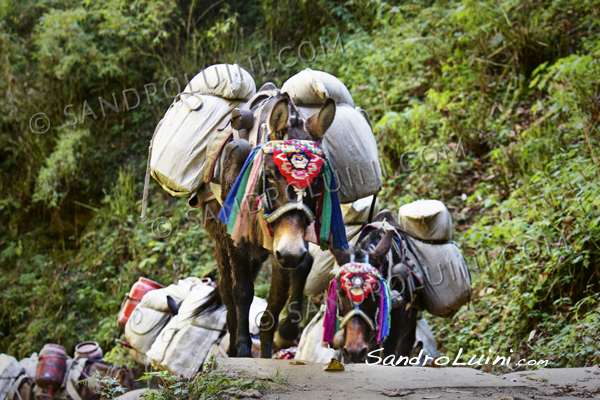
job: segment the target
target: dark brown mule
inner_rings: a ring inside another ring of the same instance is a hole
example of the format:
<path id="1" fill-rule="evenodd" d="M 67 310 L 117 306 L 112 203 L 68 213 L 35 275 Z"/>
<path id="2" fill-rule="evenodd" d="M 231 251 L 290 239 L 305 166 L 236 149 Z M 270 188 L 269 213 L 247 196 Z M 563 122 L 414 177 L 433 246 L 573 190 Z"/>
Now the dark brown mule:
<path id="1" fill-rule="evenodd" d="M 371 323 L 359 314 L 351 317 L 342 330 L 336 334 L 334 345 L 342 351 L 344 356 L 349 362 L 364 363 L 369 353 L 377 356 L 381 356 L 380 352 L 370 353 L 383 347 L 382 354 L 384 359 L 389 355 L 409 357 L 414 346 L 418 310 L 407 306 L 412 300 L 410 293 L 405 283 L 408 276 L 393 276 L 388 279 L 388 254 L 391 248 L 393 267 L 403 261 L 398 247 L 392 246 L 393 240 L 393 232 L 366 226 L 364 235 L 357 245 L 346 251 L 335 251 L 336 260 L 340 266 L 348 263 L 353 255 L 356 262 L 364 262 L 367 257 L 370 264 L 379 270 L 383 277 L 388 280 L 391 291 L 396 291 L 401 295 L 396 300 L 391 310 L 391 321 L 389 335 L 382 345 L 377 343 L 377 333 L 371 326 L 376 319 L 379 303 L 378 295 L 372 291 L 358 307 L 370 319 Z M 337 295 L 340 318 L 346 315 L 354 308 L 345 291 L 338 285 Z M 391 212 L 384 210 L 375 216 L 374 222 L 385 220 L 397 230 L 399 226 Z M 371 357 L 371 363 L 377 360 Z"/>
<path id="2" fill-rule="evenodd" d="M 129 391 L 135 389 L 134 373 L 130 370 L 125 368 L 114 367 L 99 361 L 91 361 L 86 364 L 83 372 L 79 378 L 79 380 L 87 379 L 96 372 L 103 376 L 117 378 L 119 385 Z M 27 377 L 19 383 L 19 387 L 12 398 L 7 398 L 7 400 L 34 400 L 38 394 L 43 393 L 32 378 Z M 102 400 L 106 399 L 83 383 L 77 384 L 77 392 L 80 396 L 82 400 Z M 45 397 L 39 397 L 42 399 Z"/>
<path id="3" fill-rule="evenodd" d="M 203 204 L 204 225 L 216 244 L 216 257 L 219 269 L 219 299 L 227 307 L 227 324 L 232 342 L 229 352 L 229 356 L 251 357 L 251 339 L 249 333 L 249 311 L 254 295 L 254 281 L 264 261 L 273 253 L 273 266 L 267 311 L 262 316 L 260 325 L 261 357 L 270 358 L 274 333 L 278 326 L 278 317 L 288 299 L 291 278 L 298 283 L 305 279 L 311 264 L 304 238 L 309 221 L 304 211 L 296 209 L 287 211 L 270 225 L 273 238 L 273 251 L 263 248 L 262 232 L 257 217 L 252 224 L 250 238 L 244 239 L 236 246 L 227 231 L 227 226 L 217 218 L 221 207 L 215 199 Z M 274 90 L 265 93 L 262 98 L 259 92 L 250 106 L 255 113 L 259 102 L 264 106 L 260 119 L 254 122 L 264 131 L 268 128 L 269 136 L 263 141 L 290 139 L 309 140 L 320 142 L 333 120 L 336 109 L 335 102 L 329 98 L 317 114 L 306 121 L 301 118 L 297 109 L 287 94 Z M 297 200 L 296 193 L 279 171 L 271 154 L 264 154 L 264 187 L 270 214 L 283 206 Z M 225 200 L 242 168 L 245 157 L 241 160 L 230 157 L 225 159 L 221 177 L 221 197 Z M 303 202 L 316 215 L 317 192 L 316 179 L 308 190 Z M 296 337 L 297 322 L 286 324 L 286 336 Z M 297 296 L 301 300 L 290 303 L 290 315 L 302 310 L 301 296 Z"/>

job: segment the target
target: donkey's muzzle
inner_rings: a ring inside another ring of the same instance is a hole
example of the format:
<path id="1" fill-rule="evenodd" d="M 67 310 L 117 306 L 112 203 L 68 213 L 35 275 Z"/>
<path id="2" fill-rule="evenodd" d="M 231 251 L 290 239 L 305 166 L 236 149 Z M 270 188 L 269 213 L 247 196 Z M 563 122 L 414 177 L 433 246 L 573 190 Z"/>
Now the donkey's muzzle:
<path id="1" fill-rule="evenodd" d="M 284 249 L 285 250 L 275 250 L 274 254 L 277 261 L 283 268 L 294 268 L 300 265 L 305 260 L 308 253 L 306 249 L 302 249 L 302 251 L 296 252 L 288 252 Z"/>

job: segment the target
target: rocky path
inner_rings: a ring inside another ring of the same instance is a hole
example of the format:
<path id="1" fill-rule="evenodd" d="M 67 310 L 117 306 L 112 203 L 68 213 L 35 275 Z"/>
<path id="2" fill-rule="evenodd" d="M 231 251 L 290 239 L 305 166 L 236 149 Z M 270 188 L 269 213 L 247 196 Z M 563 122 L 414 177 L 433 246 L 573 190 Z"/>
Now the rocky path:
<path id="1" fill-rule="evenodd" d="M 319 399 L 343 400 L 360 399 L 383 399 L 394 397 L 410 400 L 421 399 L 469 399 L 484 398 L 509 400 L 526 399 L 553 399 L 600 398 L 600 367 L 561 369 L 548 369 L 518 372 L 499 376 L 488 374 L 471 368 L 447 368 L 395 367 L 359 364 L 346 365 L 345 371 L 335 372 L 327 372 L 323 371 L 324 364 L 307 363 L 306 365 L 293 365 L 287 360 L 243 359 L 219 359 L 220 368 L 233 374 L 241 372 L 253 377 L 262 378 L 276 378 L 288 389 L 265 395 L 263 399 L 275 400 L 300 399 L 306 400 Z"/>

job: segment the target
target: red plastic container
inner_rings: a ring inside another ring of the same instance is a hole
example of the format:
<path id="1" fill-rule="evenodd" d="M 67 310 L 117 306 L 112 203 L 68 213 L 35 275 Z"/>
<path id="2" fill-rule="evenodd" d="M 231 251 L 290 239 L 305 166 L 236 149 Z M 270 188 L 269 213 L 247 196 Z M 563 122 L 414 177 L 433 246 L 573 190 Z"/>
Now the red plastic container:
<path id="1" fill-rule="evenodd" d="M 146 278 L 140 277 L 138 281 L 132 287 L 129 293 L 125 297 L 118 318 L 118 324 L 120 328 L 124 328 L 135 307 L 139 304 L 143 296 L 150 291 L 162 288 L 165 286 Z"/>
<path id="2" fill-rule="evenodd" d="M 103 352 L 98 343 L 94 341 L 86 341 L 78 344 L 75 348 L 75 357 L 80 356 L 78 357 L 85 358 L 92 360 L 101 360 L 103 357 Z"/>
<path id="3" fill-rule="evenodd" d="M 64 347 L 56 344 L 46 344 L 42 349 L 39 355 L 39 359 L 37 367 L 35 381 L 37 385 L 44 389 L 48 389 L 48 395 L 51 396 L 53 391 L 60 388 L 65 377 L 67 360 L 67 353 Z"/>

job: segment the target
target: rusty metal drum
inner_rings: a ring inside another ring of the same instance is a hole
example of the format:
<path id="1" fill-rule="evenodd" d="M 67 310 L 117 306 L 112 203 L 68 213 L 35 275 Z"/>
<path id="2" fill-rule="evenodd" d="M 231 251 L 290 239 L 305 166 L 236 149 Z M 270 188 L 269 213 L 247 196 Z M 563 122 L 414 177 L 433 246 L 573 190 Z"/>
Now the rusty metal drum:
<path id="1" fill-rule="evenodd" d="M 67 353 L 64 347 L 56 344 L 46 344 L 42 349 L 39 355 L 39 359 L 37 367 L 35 381 L 37 385 L 45 389 L 47 388 L 50 394 L 55 389 L 60 388 L 65 377 L 67 361 Z"/>
<path id="2" fill-rule="evenodd" d="M 124 327 L 136 306 L 139 304 L 143 296 L 149 291 L 164 288 L 164 286 L 147 278 L 140 277 L 138 281 L 133 285 L 130 291 L 126 296 L 123 302 L 118 318 L 118 324 L 120 328 L 124 328 Z"/>
<path id="3" fill-rule="evenodd" d="M 78 344 L 75 348 L 75 357 L 86 358 L 90 360 L 101 360 L 103 357 L 103 352 L 98 343 L 94 341 L 86 341 Z"/>

